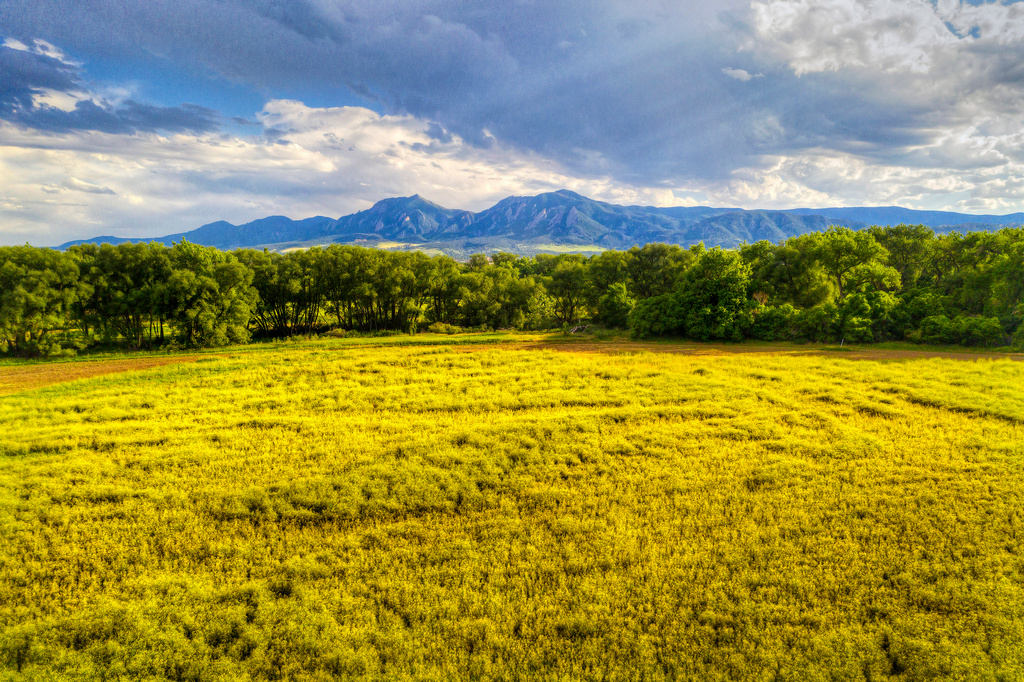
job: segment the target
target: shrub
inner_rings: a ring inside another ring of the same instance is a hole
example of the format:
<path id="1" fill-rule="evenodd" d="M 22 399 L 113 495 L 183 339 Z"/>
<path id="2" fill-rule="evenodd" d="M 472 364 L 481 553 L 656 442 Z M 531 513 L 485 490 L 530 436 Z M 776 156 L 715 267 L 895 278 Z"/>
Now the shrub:
<path id="1" fill-rule="evenodd" d="M 434 322 L 426 328 L 429 333 L 440 334 L 455 334 L 464 330 L 461 327 L 441 322 Z"/>
<path id="2" fill-rule="evenodd" d="M 628 323 L 631 336 L 635 338 L 646 338 L 652 336 L 679 334 L 683 331 L 685 311 L 681 307 L 680 302 L 675 294 L 665 294 L 639 301 L 628 316 Z"/>
<path id="3" fill-rule="evenodd" d="M 998 345 L 1004 340 L 1005 334 L 1004 329 L 997 318 L 985 317 L 959 317 L 951 321 L 945 315 L 929 316 L 922 321 L 920 331 L 920 339 L 922 343 L 937 344 L 959 344 L 969 346 L 986 345 Z"/>
<path id="4" fill-rule="evenodd" d="M 956 334 L 953 326 L 950 320 L 944 315 L 935 315 L 926 317 L 922 320 L 920 328 L 920 339 L 922 343 L 937 344 L 942 344 L 955 343 Z"/>
<path id="5" fill-rule="evenodd" d="M 994 345 L 1001 345 L 1004 338 L 1004 330 L 998 319 L 990 317 L 981 317 L 977 318 L 957 318 L 959 342 L 964 345 L 970 346 L 983 345 L 987 346 Z"/>
<path id="6" fill-rule="evenodd" d="M 780 306 L 766 306 L 754 304 L 747 310 L 747 318 L 744 333 L 748 337 L 764 341 L 785 340 L 792 338 L 794 334 L 793 326 L 797 311 L 792 304 L 787 303 Z"/>
<path id="7" fill-rule="evenodd" d="M 798 312 L 794 319 L 794 327 L 797 337 L 811 341 L 824 342 L 836 340 L 840 325 L 840 317 L 838 308 L 831 302 L 818 305 Z"/>

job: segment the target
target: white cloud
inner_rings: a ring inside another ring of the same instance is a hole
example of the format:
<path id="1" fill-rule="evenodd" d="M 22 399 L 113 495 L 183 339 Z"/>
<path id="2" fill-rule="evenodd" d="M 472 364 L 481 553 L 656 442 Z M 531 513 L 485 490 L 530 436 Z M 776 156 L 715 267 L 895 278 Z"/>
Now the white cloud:
<path id="1" fill-rule="evenodd" d="M 866 67 L 883 71 L 906 71 L 926 74 L 932 66 L 937 52 L 950 48 L 959 40 L 946 27 L 936 8 L 926 0 L 766 0 L 752 3 L 755 26 L 760 38 L 771 42 L 777 54 L 786 60 L 797 74 L 837 70 L 854 67 Z"/>
<path id="2" fill-rule="evenodd" d="M 818 148 L 805 153 L 764 157 L 759 163 L 740 168 L 723 182 L 698 182 L 686 187 L 639 187 L 617 182 L 608 177 L 574 177 L 548 158 L 507 148 L 494 139 L 488 148 L 475 147 L 425 121 L 409 116 L 387 116 L 359 107 L 313 108 L 293 100 L 270 101 L 257 117 L 266 129 L 278 132 L 266 138 L 205 134 L 115 136 L 94 131 L 52 135 L 0 123 L 0 243 L 54 244 L 107 233 L 119 236 L 158 236 L 185 231 L 219 219 L 240 223 L 277 213 L 300 219 L 312 215 L 338 216 L 367 208 L 380 198 L 420 194 L 447 207 L 480 210 L 509 195 L 527 195 L 567 188 L 594 198 L 620 204 L 741 206 L 748 208 L 777 208 L 896 204 L 920 208 L 946 208 L 979 212 L 1009 212 L 1024 209 L 1024 159 L 999 150 L 1024 147 L 1024 131 L 1011 129 L 962 127 L 939 135 L 934 143 L 910 150 L 899 164 L 870 161 L 854 153 Z M 944 164 L 968 158 L 961 172 L 950 173 Z"/>
<path id="3" fill-rule="evenodd" d="M 998 167 L 977 167 L 961 173 L 952 173 L 940 167 L 892 165 L 867 161 L 853 154 L 817 148 L 804 154 L 766 159 L 763 166 L 737 169 L 729 182 L 704 189 L 713 205 L 737 205 L 747 208 L 772 208 L 899 205 L 904 207 L 934 210 L 939 209 L 979 213 L 1007 213 L 1024 210 L 1024 163 L 1004 164 Z"/>
<path id="4" fill-rule="evenodd" d="M 880 164 L 882 169 L 906 166 L 911 172 L 955 175 L 969 171 L 978 186 L 991 186 L 992 174 L 1016 173 L 1024 157 L 1024 84 L 1020 66 L 1024 61 L 1024 4 L 988 2 L 976 6 L 955 0 L 759 0 L 752 3 L 754 33 L 746 49 L 764 58 L 781 60 L 794 74 L 847 91 L 852 107 L 872 102 L 874 111 L 899 111 L 903 119 L 892 130 L 895 136 L 907 131 L 916 141 L 887 144 L 884 136 L 864 147 L 862 160 Z M 855 138 L 844 145 L 837 138 L 835 149 L 856 150 Z M 1017 205 L 1018 199 L 1008 197 L 1006 205 Z M 899 200 L 899 185 L 891 196 Z"/>
<path id="5" fill-rule="evenodd" d="M 257 118 L 269 129 L 279 131 L 271 140 L 210 134 L 116 136 L 97 132 L 51 135 L 0 123 L 0 243 L 56 244 L 71 239 L 107 234 L 122 236 L 156 236 L 185 231 L 222 218 L 237 224 L 276 213 L 296 218 L 318 215 L 338 216 L 366 208 L 381 198 L 418 193 L 447 207 L 480 210 L 511 194 L 531 194 L 565 188 L 611 202 L 668 205 L 687 203 L 668 188 L 631 187 L 605 178 L 570 177 L 551 161 L 494 144 L 489 149 L 476 148 L 449 134 L 444 142 L 429 136 L 430 124 L 410 116 L 384 116 L 359 107 L 313 108 L 296 101 L 270 101 Z"/>
<path id="6" fill-rule="evenodd" d="M 925 0 L 757 0 L 751 5 L 754 34 L 745 47 L 759 54 L 784 61 L 796 75 L 844 71 L 857 84 L 869 84 L 874 92 L 887 94 L 959 114 L 981 110 L 992 111 L 1019 105 L 1024 97 L 1024 86 L 1018 70 L 1024 56 L 1024 3 L 1004 5 L 993 1 L 977 5 L 951 0 L 935 3 Z"/>
<path id="7" fill-rule="evenodd" d="M 34 107 L 51 107 L 66 112 L 74 111 L 79 102 L 92 99 L 87 93 L 74 91 L 70 92 L 48 89 L 42 89 L 38 93 L 34 94 L 32 99 Z"/>
<path id="8" fill-rule="evenodd" d="M 12 38 L 5 38 L 3 45 L 9 48 L 22 51 L 30 51 L 29 46 L 19 40 Z"/>
<path id="9" fill-rule="evenodd" d="M 29 44 L 14 38 L 5 38 L 3 42 L 3 46 L 13 49 L 37 54 L 51 58 L 71 66 L 81 66 L 80 63 L 71 59 L 60 49 L 54 45 L 42 39 L 32 39 Z"/>
<path id="10" fill-rule="evenodd" d="M 70 59 L 62 50 L 47 41 L 39 39 L 34 39 L 33 42 L 32 50 L 38 54 L 58 60 L 66 64 L 80 66 L 80 63 Z"/>
<path id="11" fill-rule="evenodd" d="M 102 194 L 111 195 L 117 193 L 107 187 L 103 187 L 85 181 L 75 177 L 71 176 L 64 185 L 67 189 L 94 194 Z"/>
<path id="12" fill-rule="evenodd" d="M 743 82 L 747 82 L 754 78 L 759 78 L 763 77 L 763 74 L 751 74 L 745 70 L 741 69 L 736 69 L 728 67 L 721 68 L 721 72 L 732 78 Z"/>

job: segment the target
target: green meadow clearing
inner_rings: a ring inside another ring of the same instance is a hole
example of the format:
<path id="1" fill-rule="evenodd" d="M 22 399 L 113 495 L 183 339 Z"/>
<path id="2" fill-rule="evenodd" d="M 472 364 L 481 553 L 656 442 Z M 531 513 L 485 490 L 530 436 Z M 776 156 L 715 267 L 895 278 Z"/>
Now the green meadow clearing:
<path id="1" fill-rule="evenodd" d="M 1024 680 L 1024 363 L 1007 360 L 882 359 L 786 350 L 688 355 L 629 346 L 455 345 L 440 340 L 434 346 L 329 342 L 226 351 L 187 362 L 36 387 L 0 397 L 0 680 L 195 680 L 470 679 L 491 680 Z"/>

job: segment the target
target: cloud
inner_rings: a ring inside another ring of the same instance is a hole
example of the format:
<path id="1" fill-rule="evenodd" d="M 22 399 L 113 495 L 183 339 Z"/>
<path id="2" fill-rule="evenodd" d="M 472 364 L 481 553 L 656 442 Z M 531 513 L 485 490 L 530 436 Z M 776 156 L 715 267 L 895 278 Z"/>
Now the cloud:
<path id="1" fill-rule="evenodd" d="M 280 132 L 274 139 L 185 132 L 172 135 L 138 134 L 126 137 L 95 131 L 69 131 L 59 135 L 0 123 L 0 211 L 4 225 L 0 242 L 50 244 L 108 233 L 124 236 L 157 236 L 185 231 L 220 218 L 239 223 L 277 213 L 299 218 L 317 214 L 335 217 L 369 207 L 382 197 L 420 194 L 447 206 L 478 211 L 511 194 L 533 194 L 565 187 L 607 201 L 664 205 L 687 203 L 665 188 L 632 187 L 606 177 L 580 178 L 566 174 L 557 164 L 536 155 L 494 145 L 484 148 L 471 145 L 456 135 L 439 130 L 436 124 L 407 115 L 388 116 L 360 107 L 314 108 L 295 101 L 273 100 L 257 115 L 262 126 Z"/>
<path id="2" fill-rule="evenodd" d="M 663 3 L 647 0 L 627 5 L 619 2 L 506 3 L 471 8 L 449 0 L 363 0 L 275 2 L 234 0 L 220 2 L 138 3 L 98 0 L 87 7 L 61 0 L 8 0 L 7 29 L 10 35 L 43 37 L 77 52 L 140 60 L 154 54 L 190 70 L 211 71 L 223 78 L 270 90 L 311 87 L 320 91 L 339 86 L 361 95 L 387 113 L 408 114 L 434 121 L 473 144 L 488 145 L 485 129 L 504 144 L 557 159 L 579 174 L 613 173 L 630 182 L 724 175 L 732 166 L 750 160 L 742 139 L 747 95 L 720 91 L 720 64 L 712 64 L 732 43 L 718 14 L 744 8 L 744 1 Z M 725 124 L 723 116 L 740 118 L 738 126 Z"/>
<path id="3" fill-rule="evenodd" d="M 315 108 L 290 100 L 272 100 L 256 117 L 264 128 L 282 131 L 273 141 L 261 135 L 233 136 L 220 133 L 135 134 L 127 137 L 95 131 L 41 132 L 0 122 L 0 212 L 4 226 L 0 242 L 50 244 L 102 234 L 156 236 L 186 231 L 221 218 L 237 224 L 276 213 L 298 218 L 314 215 L 339 216 L 366 208 L 383 197 L 419 194 L 448 207 L 480 210 L 509 195 L 531 195 L 564 187 L 601 200 L 624 204 L 663 205 L 703 204 L 769 208 L 812 206 L 900 204 L 1005 213 L 1024 202 L 1024 161 L 1010 161 L 1002 166 L 977 166 L 957 175 L 929 167 L 871 163 L 855 154 L 820 148 L 801 154 L 759 158 L 758 164 L 736 168 L 725 180 L 683 186 L 631 185 L 609 176 L 576 176 L 543 156 L 510 148 L 494 141 L 487 148 L 474 145 L 431 122 L 407 115 L 383 115 L 362 107 Z"/>
<path id="4" fill-rule="evenodd" d="M 113 195 L 117 193 L 106 187 L 101 187 L 87 182 L 75 177 L 70 176 L 64 186 L 65 188 L 77 191 L 95 194 Z"/>
<path id="5" fill-rule="evenodd" d="M 752 34 L 746 45 L 755 59 L 778 60 L 797 78 L 804 93 L 826 85 L 841 93 L 848 104 L 845 115 L 837 102 L 808 112 L 803 118 L 825 117 L 828 123 L 811 124 L 810 130 L 823 133 L 814 144 L 860 154 L 865 160 L 890 165 L 906 165 L 950 172 L 1003 166 L 1001 172 L 1010 172 L 1010 162 L 1022 159 L 1024 119 L 1024 14 L 1023 4 L 937 2 L 918 0 L 896 3 L 878 0 L 767 0 L 752 3 Z M 889 113 L 885 120 L 864 111 L 868 108 Z M 799 116 L 784 126 L 795 130 Z M 836 125 L 846 116 L 852 125 Z"/>
<path id="6" fill-rule="evenodd" d="M 451 0 L 325 0 L 140 3 L 100 0 L 85 5 L 64 0 L 9 0 L 0 27 L 21 40 L 40 35 L 54 45 L 120 60 L 160 58 L 181 67 L 273 92 L 291 88 L 348 88 L 388 114 L 407 114 L 436 123 L 471 144 L 486 147 L 492 138 L 510 147 L 558 160 L 571 174 L 612 176 L 632 185 L 725 182 L 736 169 L 759 165 L 763 159 L 826 148 L 889 165 L 929 155 L 915 150 L 939 143 L 950 129 L 982 128 L 1023 109 L 1020 64 L 1024 62 L 1024 12 L 1019 4 L 870 0 L 733 0 L 717 3 L 612 2 L 504 3 L 469 8 Z M 39 118 L 38 126 L 71 127 L 70 119 L 115 133 L 117 120 L 86 111 Z M 167 130 L 210 130 L 216 123 L 211 113 L 181 110 Z M 139 114 L 121 125 L 146 130 L 148 118 Z"/>
<path id="7" fill-rule="evenodd" d="M 997 167 L 976 166 L 959 173 L 951 173 L 942 168 L 873 163 L 852 154 L 817 148 L 797 156 L 781 156 L 762 166 L 736 169 L 730 181 L 705 188 L 706 197 L 714 205 L 737 204 L 744 207 L 774 208 L 891 205 L 899 205 L 912 208 L 988 213 L 1006 213 L 1020 211 L 1024 204 L 1024 163 L 1015 162 Z"/>
<path id="8" fill-rule="evenodd" d="M 30 41 L 31 45 L 17 39 L 7 39 L 0 48 L 0 118 L 27 127 L 53 132 L 64 132 L 74 130 L 94 130 L 118 134 L 162 130 L 170 132 L 215 130 L 219 124 L 217 112 L 195 105 L 185 104 L 178 107 L 163 107 L 129 100 L 116 104 L 89 92 L 79 64 L 70 60 L 57 48 L 42 40 Z"/>
<path id="9" fill-rule="evenodd" d="M 773 43 L 779 55 L 785 59 L 798 75 L 824 71 L 837 71 L 852 67 L 867 67 L 888 72 L 927 73 L 933 64 L 935 52 L 956 42 L 957 38 L 946 28 L 935 7 L 925 0 L 912 0 L 897 3 L 875 0 L 768 0 L 753 3 L 754 23 L 759 34 Z"/>
<path id="10" fill-rule="evenodd" d="M 763 77 L 763 74 L 751 74 L 745 70 L 741 69 L 736 69 L 728 67 L 721 68 L 721 72 L 730 77 L 743 82 L 747 82 L 754 78 L 759 78 Z"/>
<path id="11" fill-rule="evenodd" d="M 0 49 L 0 112 L 9 113 L 19 109 L 30 109 L 34 106 L 33 95 L 45 91 L 69 92 L 78 89 L 77 69 L 73 66 L 54 58 L 31 51 L 19 41 L 7 41 Z"/>
<path id="12" fill-rule="evenodd" d="M 205 204 L 212 213 L 200 219 L 252 217 L 259 206 L 275 206 L 275 212 L 336 214 L 410 189 L 457 207 L 482 206 L 499 192 L 539 191 L 556 181 L 611 196 L 704 197 L 723 204 L 890 203 L 1024 208 L 1016 183 L 1024 156 L 1024 3 L 905 0 L 729 0 L 722 2 L 580 0 L 468 4 L 447 0 L 238 0 L 125 3 L 120 0 L 5 0 L 0 11 L 0 33 L 8 37 L 0 66 L 0 117 L 25 129 L 26 144 L 41 144 L 33 130 L 50 132 L 73 147 L 90 138 L 98 153 L 170 155 L 171 170 L 154 168 L 158 177 L 173 177 L 179 191 L 198 191 L 194 213 L 170 211 L 184 222 Z M 235 84 L 270 100 L 263 112 L 149 106 L 137 96 L 107 97 L 85 75 L 90 59 L 165 66 L 218 87 Z M 352 109 L 280 104 L 286 98 L 328 103 L 336 92 L 358 93 L 378 119 Z M 75 174 L 117 192 L 94 201 L 128 202 L 129 186 L 98 176 Z M 286 158 L 304 159 L 313 166 L 275 175 Z M 225 149 L 247 150 L 243 165 L 228 164 Z M 263 138 L 245 137 L 256 119 Z M 219 212 L 212 197 L 232 197 Z M 129 144 L 119 138 L 123 132 L 141 138 Z M 470 169 L 487 179 L 474 186 Z M 30 205 L 11 194 L 11 205 Z M 210 170 L 198 160 L 210 153 Z M 72 63 L 62 49 L 85 61 Z"/>
<path id="13" fill-rule="evenodd" d="M 68 190 L 88 193 L 90 194 L 113 195 L 117 193 L 106 187 L 101 187 L 72 176 L 69 176 L 61 185 L 44 185 L 40 187 L 41 191 L 48 194 L 60 194 Z"/>

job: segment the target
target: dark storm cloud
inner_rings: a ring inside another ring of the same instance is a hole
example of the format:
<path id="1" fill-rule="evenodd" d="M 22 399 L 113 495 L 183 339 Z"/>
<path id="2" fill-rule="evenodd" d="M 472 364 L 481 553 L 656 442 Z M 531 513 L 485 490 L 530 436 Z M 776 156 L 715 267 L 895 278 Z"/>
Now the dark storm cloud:
<path id="1" fill-rule="evenodd" d="M 483 147 L 496 139 L 555 158 L 577 173 L 605 173 L 624 181 L 649 184 L 726 178 L 735 168 L 756 163 L 762 155 L 794 154 L 814 147 L 848 151 L 883 162 L 897 161 L 936 135 L 935 102 L 950 95 L 902 89 L 871 72 L 794 74 L 784 56 L 757 47 L 748 2 L 595 2 L 591 1 L 475 3 L 446 0 L 240 0 L 125 3 L 121 0 L 6 0 L 0 8 L 0 31 L 27 38 L 42 37 L 68 49 L 122 59 L 156 54 L 192 70 L 211 70 L 223 77 L 272 91 L 287 87 L 346 87 L 392 113 L 411 113 Z M 993 83 L 1018 83 L 1024 76 L 1019 60 L 996 58 L 978 89 Z M 116 123 L 143 130 L 142 112 L 126 121 L 119 113 L 88 110 L 68 117 L 115 129 Z M 210 113 L 180 109 L 179 125 L 213 126 Z M 739 70 L 759 76 L 745 81 L 728 75 Z M 60 115 L 50 111 L 50 125 L 61 126 Z"/>
<path id="2" fill-rule="evenodd" d="M 80 99 L 70 111 L 44 104 L 38 105 L 34 98 L 47 91 L 66 93 L 80 93 L 85 89 L 79 67 L 52 56 L 33 51 L 0 46 L 0 118 L 28 127 L 53 132 L 65 132 L 73 130 L 92 130 L 117 134 L 161 130 L 172 132 L 216 130 L 218 123 L 217 113 L 205 108 L 186 104 L 179 107 L 161 107 L 129 100 L 117 106 L 97 103 L 91 99 Z"/>
<path id="3" fill-rule="evenodd" d="M 785 141 L 772 136 L 751 140 L 767 105 L 751 106 L 743 85 L 721 73 L 725 49 L 700 34 L 715 16 L 694 2 L 666 10 L 667 4 L 640 2 L 633 11 L 579 0 L 559 3 L 535 2 L 481 4 L 423 0 L 403 2 L 285 2 L 228 0 L 224 2 L 130 3 L 108 0 L 80 3 L 57 0 L 8 0 L 0 15 L 0 28 L 18 36 L 42 37 L 70 50 L 122 58 L 150 53 L 270 90 L 290 86 L 345 86 L 393 113 L 406 112 L 435 122 L 477 145 L 489 144 L 488 132 L 503 142 L 556 158 L 576 172 L 608 173 L 633 180 L 721 176 L 761 149 L 770 149 Z"/>
<path id="4" fill-rule="evenodd" d="M 76 88 L 77 83 L 75 67 L 63 63 L 56 59 L 22 50 L 16 50 L 8 47 L 0 46 L 0 110 L 5 112 L 15 108 L 32 108 L 32 95 L 42 89 L 66 91 Z"/>
<path id="5" fill-rule="evenodd" d="M 109 0 L 81 3 L 58 0 L 8 0 L 0 10 L 0 28 L 10 35 L 47 38 L 65 47 L 122 60 L 148 53 L 195 66 L 210 67 L 223 76 L 263 87 L 344 85 L 400 103 L 408 100 L 410 105 L 437 97 L 439 92 L 464 92 L 505 73 L 511 65 L 497 37 L 484 37 L 461 22 L 441 20 L 423 3 L 314 3 L 229 0 L 215 3 L 193 0 L 171 3 L 127 3 Z"/>

